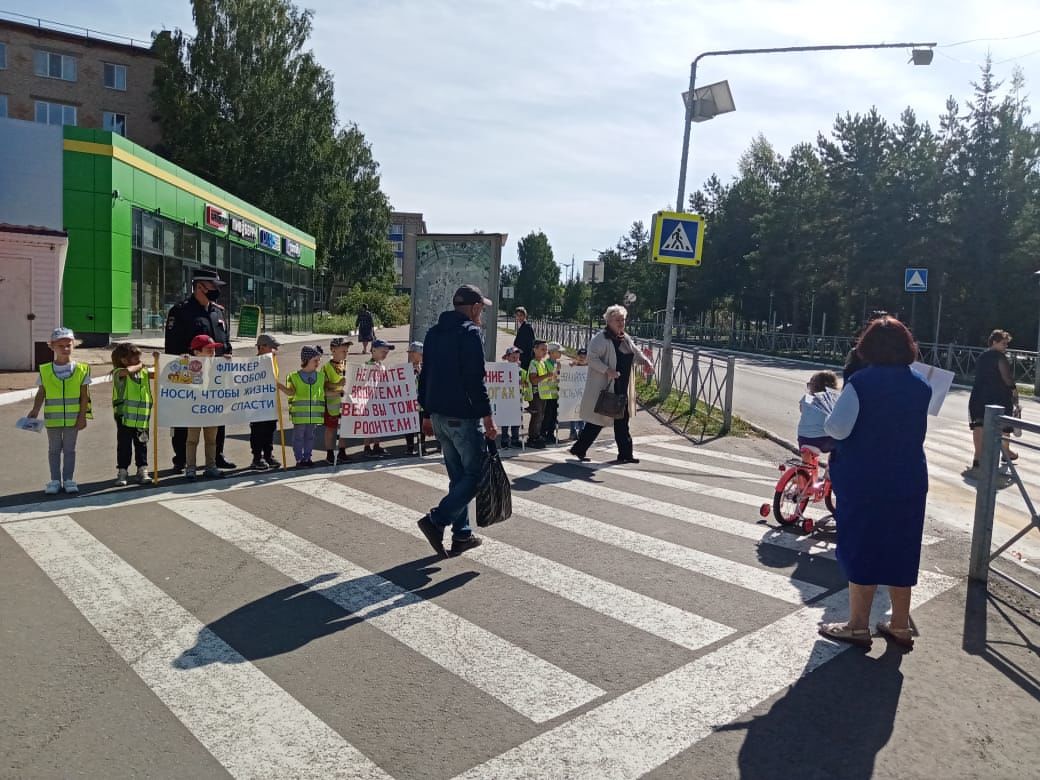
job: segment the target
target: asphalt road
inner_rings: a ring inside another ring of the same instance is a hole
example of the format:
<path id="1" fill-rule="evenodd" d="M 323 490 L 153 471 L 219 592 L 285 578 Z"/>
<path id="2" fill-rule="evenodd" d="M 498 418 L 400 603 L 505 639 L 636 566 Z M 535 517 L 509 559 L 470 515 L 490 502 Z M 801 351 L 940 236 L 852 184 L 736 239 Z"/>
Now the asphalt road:
<path id="1" fill-rule="evenodd" d="M 0 508 L 0 776 L 6 777 L 625 778 L 833 778 L 1034 777 L 1040 756 L 1035 740 L 1037 609 L 994 582 L 989 600 L 965 607 L 966 535 L 930 516 L 920 582 L 913 597 L 918 646 L 907 656 L 878 639 L 867 653 L 818 638 L 816 624 L 845 615 L 848 593 L 827 532 L 809 538 L 776 529 L 758 516 L 758 505 L 770 498 L 784 450 L 766 439 L 733 437 L 694 447 L 641 413 L 634 423 L 640 465 L 610 466 L 613 449 L 605 440 L 588 465 L 568 463 L 563 449 L 507 454 L 506 468 L 513 481 L 514 517 L 482 532 L 488 543 L 459 558 L 435 559 L 414 523 L 443 494 L 446 478 L 440 459 L 398 459 L 304 472 L 238 476 L 193 484 L 167 478 L 156 488 L 97 489 L 81 496 L 46 500 L 39 491 L 44 441 L 11 429 L 13 407 L 0 407 L 0 426 L 20 456 L 7 462 L 4 486 L 19 491 Z M 111 428 L 100 421 L 83 445 L 87 463 L 108 474 Z"/>

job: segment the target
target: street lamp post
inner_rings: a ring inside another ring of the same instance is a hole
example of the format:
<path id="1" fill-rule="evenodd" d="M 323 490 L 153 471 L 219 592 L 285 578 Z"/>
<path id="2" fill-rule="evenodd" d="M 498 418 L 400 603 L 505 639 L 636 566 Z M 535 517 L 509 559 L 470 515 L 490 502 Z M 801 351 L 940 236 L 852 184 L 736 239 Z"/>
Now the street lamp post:
<path id="1" fill-rule="evenodd" d="M 713 102 L 707 111 L 697 111 L 696 83 L 697 67 L 700 60 L 710 56 L 726 56 L 760 54 L 812 52 L 830 51 L 908 48 L 912 50 L 911 62 L 916 65 L 927 65 L 931 63 L 936 42 L 904 42 L 898 43 L 830 45 L 737 49 L 703 52 L 691 62 L 688 98 L 685 102 L 684 131 L 678 188 L 675 209 L 676 213 L 685 211 L 686 180 L 691 134 L 691 125 L 695 117 L 701 121 L 710 119 L 715 115 Z M 672 333 L 677 282 L 677 266 L 672 264 L 669 273 L 662 350 L 661 393 L 664 398 L 670 393 L 672 382 Z"/>
<path id="2" fill-rule="evenodd" d="M 1040 397 L 1040 326 L 1038 326 L 1037 357 L 1034 361 L 1034 397 Z M 1040 281 L 1040 271 L 1036 271 L 1035 274 Z"/>

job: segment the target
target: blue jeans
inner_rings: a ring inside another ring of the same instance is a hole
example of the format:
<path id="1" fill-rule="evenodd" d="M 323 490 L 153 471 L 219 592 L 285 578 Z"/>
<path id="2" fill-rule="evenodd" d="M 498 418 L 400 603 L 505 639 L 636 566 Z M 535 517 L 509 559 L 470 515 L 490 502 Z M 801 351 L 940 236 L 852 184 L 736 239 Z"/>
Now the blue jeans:
<path id="1" fill-rule="evenodd" d="M 431 414 L 431 421 L 435 435 L 441 446 L 449 479 L 449 492 L 430 513 L 432 524 L 444 528 L 451 525 L 453 539 L 466 539 L 472 534 L 469 519 L 468 506 L 476 494 L 486 448 L 484 435 L 478 428 L 478 420 L 452 418 L 437 414 Z"/>

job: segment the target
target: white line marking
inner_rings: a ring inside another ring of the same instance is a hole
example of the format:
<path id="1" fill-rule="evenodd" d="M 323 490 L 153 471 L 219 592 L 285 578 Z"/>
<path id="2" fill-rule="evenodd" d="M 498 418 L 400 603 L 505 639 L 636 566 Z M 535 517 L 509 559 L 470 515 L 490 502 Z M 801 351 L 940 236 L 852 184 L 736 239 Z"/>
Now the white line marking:
<path id="1" fill-rule="evenodd" d="M 308 541 L 222 500 L 209 498 L 204 501 L 183 500 L 163 502 L 163 506 L 249 554 L 288 577 L 303 582 L 334 572 L 336 576 L 324 583 L 318 593 L 378 629 L 535 722 L 545 722 L 603 695 L 604 691 L 448 611 L 355 564 Z"/>
<path id="2" fill-rule="evenodd" d="M 607 523 L 523 498 L 513 493 L 513 510 L 517 516 L 563 530 L 644 556 L 689 571 L 711 577 L 712 566 L 716 565 L 718 558 L 700 551 L 619 526 Z M 447 485 L 447 478 L 423 469 L 395 474 L 422 485 L 440 489 Z M 746 538 L 769 544 L 759 530 L 759 538 L 750 535 Z M 774 534 L 798 541 L 796 537 L 773 530 Z M 719 530 L 731 530 L 720 526 Z M 805 551 L 794 547 L 790 547 L 799 551 Z M 775 595 L 770 591 L 766 595 Z"/>
<path id="3" fill-rule="evenodd" d="M 459 775 L 457 780 L 474 780 L 541 777 L 592 778 L 599 780 L 628 780 L 640 777 L 684 751 L 833 658 L 849 647 L 819 637 L 816 632 L 819 621 L 848 613 L 848 594 L 844 589 L 815 604 L 800 609 L 759 630 L 743 636 L 694 661 L 595 708 Z M 957 584 L 954 578 L 923 572 L 913 593 L 916 608 Z M 878 598 L 873 611 L 872 624 L 885 610 L 884 600 Z"/>
<path id="4" fill-rule="evenodd" d="M 5 405 L 22 402 L 34 398 L 39 388 L 35 387 L 0 393 L 0 406 Z M 111 374 L 103 374 L 96 377 L 91 377 L 91 385 L 97 385 L 106 383 L 111 381 Z"/>
<path id="5" fill-rule="evenodd" d="M 703 457 L 759 467 L 771 471 L 776 472 L 780 463 L 788 458 L 792 457 L 789 451 L 785 450 L 777 459 L 771 460 L 740 455 L 702 447 L 696 447 L 686 444 L 661 442 L 652 444 L 656 448 L 686 453 L 694 457 Z"/>
<path id="6" fill-rule="evenodd" d="M 274 485 L 288 485 L 311 482 L 335 475 L 346 475 L 361 472 L 381 472 L 424 467 L 441 461 L 439 457 L 428 457 L 420 460 L 412 459 L 401 462 L 356 463 L 338 467 L 326 467 L 307 472 L 297 472 L 291 469 L 260 475 L 253 473 L 223 478 L 217 481 L 200 483 L 171 482 L 174 478 L 165 478 L 159 482 L 165 489 L 157 489 L 147 486 L 123 488 L 102 493 L 83 495 L 75 498 L 54 500 L 41 499 L 37 502 L 0 508 L 0 525 L 56 515 L 71 515 L 116 506 L 123 507 L 176 499 L 221 494 L 227 491 Z"/>
<path id="7" fill-rule="evenodd" d="M 539 483 L 563 489 L 588 497 L 630 507 L 639 512 L 654 514 L 695 525 L 745 535 L 735 524 L 753 528 L 742 522 L 687 509 L 680 506 L 609 488 L 601 484 L 592 484 L 525 467 L 511 461 L 504 463 L 507 473 L 516 478 L 527 478 Z M 795 604 L 800 604 L 824 593 L 826 588 L 792 579 L 786 575 L 777 574 L 696 550 L 690 549 L 689 556 L 700 559 L 700 574 L 768 595 Z"/>
<path id="8" fill-rule="evenodd" d="M 466 553 L 466 557 L 543 590 L 689 649 L 696 650 L 734 633 L 732 628 L 502 542 L 485 536 L 482 546 Z M 299 487 L 302 492 L 425 541 L 416 524 L 422 513 L 331 481 Z M 437 488 L 447 485 L 446 481 L 435 484 Z M 442 479 L 422 470 L 437 480 Z"/>
<path id="9" fill-rule="evenodd" d="M 389 778 L 382 770 L 161 590 L 72 520 L 61 516 L 7 526 L 6 530 L 153 692 L 232 776 L 245 778 L 311 776 Z"/>

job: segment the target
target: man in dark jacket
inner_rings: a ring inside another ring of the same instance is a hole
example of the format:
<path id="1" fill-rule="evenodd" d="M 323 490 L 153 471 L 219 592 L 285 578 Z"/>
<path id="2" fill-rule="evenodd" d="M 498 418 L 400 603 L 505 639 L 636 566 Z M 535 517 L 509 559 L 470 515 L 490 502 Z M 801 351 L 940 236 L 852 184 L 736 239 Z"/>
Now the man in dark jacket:
<path id="1" fill-rule="evenodd" d="M 516 308 L 515 315 L 517 326 L 516 334 L 514 340 L 514 345 L 521 351 L 520 365 L 526 371 L 533 357 L 533 350 L 535 339 L 535 334 L 532 326 L 527 320 L 527 312 L 525 308 L 521 306 Z"/>
<path id="2" fill-rule="evenodd" d="M 494 442 L 498 432 L 491 414 L 491 406 L 486 387 L 481 320 L 483 309 L 492 304 L 474 285 L 463 285 L 453 294 L 453 310 L 442 313 L 436 325 L 429 329 L 423 342 L 423 363 L 418 382 L 418 399 L 423 412 L 423 431 L 426 436 L 435 435 L 441 446 L 449 479 L 449 493 L 417 523 L 434 550 L 442 557 L 447 557 L 443 541 L 444 530 L 450 525 L 452 529 L 451 555 L 457 555 L 482 543 L 469 526 L 468 507 L 477 491 L 485 449 L 484 437 Z M 478 428 L 478 421 L 483 421 L 484 434 Z"/>
<path id="3" fill-rule="evenodd" d="M 220 288 L 226 284 L 216 271 L 200 270 L 191 279 L 193 295 L 171 307 L 167 318 L 164 350 L 166 354 L 177 355 L 189 354 L 191 341 L 196 335 L 209 335 L 217 344 L 216 355 L 232 355 L 232 348 L 225 310 L 215 302 L 220 298 Z M 173 465 L 176 470 L 184 469 L 187 428 L 172 428 Z M 232 469 L 236 466 L 224 457 L 225 426 L 219 426 L 217 440 L 217 468 Z"/>

